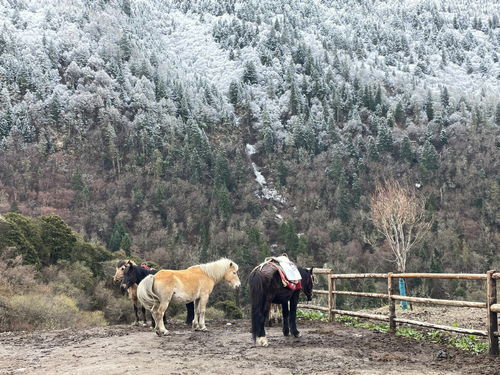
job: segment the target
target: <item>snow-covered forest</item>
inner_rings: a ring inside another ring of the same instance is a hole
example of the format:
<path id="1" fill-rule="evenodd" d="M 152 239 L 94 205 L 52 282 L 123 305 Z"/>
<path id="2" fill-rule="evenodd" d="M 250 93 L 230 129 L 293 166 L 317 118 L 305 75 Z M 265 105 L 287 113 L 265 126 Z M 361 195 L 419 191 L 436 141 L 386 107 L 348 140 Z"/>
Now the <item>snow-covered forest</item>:
<path id="1" fill-rule="evenodd" d="M 378 247 L 366 239 L 377 237 L 370 219 L 370 197 L 376 184 L 386 179 L 397 179 L 416 189 L 426 200 L 427 215 L 434 219 L 431 232 L 410 257 L 408 268 L 417 271 L 482 272 L 500 266 L 498 250 L 498 193 L 500 104 L 499 23 L 500 5 L 495 0 L 371 0 L 199 0 L 0 0 L 0 214 L 15 210 L 29 217 L 57 213 L 90 241 L 174 268 L 228 255 L 248 270 L 272 251 L 286 251 L 301 263 L 320 266 L 327 264 L 340 272 L 392 270 L 388 250 L 381 240 Z M 448 282 L 446 293 L 465 297 L 469 291 L 466 284 Z M 412 286 L 435 296 L 445 291 L 431 284 Z"/>

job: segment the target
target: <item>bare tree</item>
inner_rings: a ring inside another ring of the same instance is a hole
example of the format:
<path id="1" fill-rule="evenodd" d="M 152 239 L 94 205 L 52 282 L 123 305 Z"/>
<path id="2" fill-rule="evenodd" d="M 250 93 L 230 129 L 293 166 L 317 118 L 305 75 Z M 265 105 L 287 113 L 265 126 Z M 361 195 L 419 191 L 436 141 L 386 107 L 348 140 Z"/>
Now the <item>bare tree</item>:
<path id="1" fill-rule="evenodd" d="M 371 198 L 371 217 L 374 225 L 380 233 L 382 233 L 387 241 L 394 255 L 398 272 L 405 272 L 407 259 L 409 252 L 422 238 L 427 233 L 432 223 L 426 219 L 425 214 L 424 200 L 416 195 L 414 190 L 402 186 L 394 180 L 378 186 Z"/>

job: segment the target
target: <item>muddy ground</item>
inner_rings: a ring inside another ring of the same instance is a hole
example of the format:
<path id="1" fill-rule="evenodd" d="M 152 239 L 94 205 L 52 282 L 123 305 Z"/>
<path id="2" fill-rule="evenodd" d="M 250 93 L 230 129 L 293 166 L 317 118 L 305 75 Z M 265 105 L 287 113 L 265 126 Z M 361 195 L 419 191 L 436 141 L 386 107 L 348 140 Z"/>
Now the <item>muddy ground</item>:
<path id="1" fill-rule="evenodd" d="M 500 374 L 500 359 L 484 355 L 476 355 L 450 348 L 444 345 L 417 341 L 384 333 L 332 323 L 303 320 L 298 323 L 303 336 L 299 339 L 283 337 L 279 326 L 268 329 L 270 348 L 255 347 L 252 343 L 247 319 L 228 324 L 224 322 L 208 324 L 209 332 L 193 332 L 186 326 L 180 323 L 169 324 L 170 334 L 165 337 L 158 337 L 147 328 L 127 326 L 114 326 L 94 328 L 80 331 L 72 329 L 58 331 L 26 333 L 0 333 L 0 374 L 93 374 L 222 374 L 226 375 L 245 374 L 255 375 L 260 374 L 336 374 L 341 375 L 366 374 L 404 374 L 408 375 L 469 374 Z"/>

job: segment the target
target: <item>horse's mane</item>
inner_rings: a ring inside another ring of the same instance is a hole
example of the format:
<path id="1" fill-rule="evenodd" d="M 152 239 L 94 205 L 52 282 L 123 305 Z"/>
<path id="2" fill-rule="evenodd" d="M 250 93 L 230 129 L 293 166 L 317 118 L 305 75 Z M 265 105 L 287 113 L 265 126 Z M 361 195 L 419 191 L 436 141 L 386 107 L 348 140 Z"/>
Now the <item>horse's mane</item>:
<path id="1" fill-rule="evenodd" d="M 229 259 L 225 258 L 222 258 L 216 261 L 204 264 L 198 265 L 205 274 L 217 282 L 221 280 L 224 276 L 230 266 L 233 265 L 237 272 L 239 267 L 236 263 Z"/>
<path id="2" fill-rule="evenodd" d="M 136 265 L 136 263 L 131 260 L 120 260 L 117 262 L 115 267 L 118 268 L 122 266 L 126 263 L 130 261 L 130 262 L 132 265 Z"/>

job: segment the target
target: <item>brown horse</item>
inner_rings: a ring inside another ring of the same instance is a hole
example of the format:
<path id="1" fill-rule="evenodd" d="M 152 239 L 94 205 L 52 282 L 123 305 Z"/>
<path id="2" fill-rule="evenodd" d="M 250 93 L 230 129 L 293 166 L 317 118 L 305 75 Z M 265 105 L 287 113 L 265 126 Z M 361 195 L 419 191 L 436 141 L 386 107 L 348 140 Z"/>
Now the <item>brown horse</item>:
<path id="1" fill-rule="evenodd" d="M 135 320 L 133 325 L 139 325 L 139 320 L 138 309 L 139 307 L 137 295 L 137 282 L 130 285 L 125 285 L 124 286 L 122 282 L 119 287 L 124 291 L 126 290 L 133 304 L 135 316 Z M 123 278 L 125 272 L 128 268 L 136 266 L 134 262 L 130 260 L 120 260 L 116 263 L 115 270 L 115 274 L 113 278 L 113 282 L 121 282 Z M 144 325 L 147 325 L 146 318 L 145 308 L 141 306 L 143 315 Z M 152 272 L 144 271 L 147 272 L 143 277 Z"/>
<path id="2" fill-rule="evenodd" d="M 195 305 L 195 314 L 192 326 L 194 330 L 199 330 L 206 331 L 205 318 L 205 312 L 207 303 L 210 295 L 215 285 L 224 280 L 228 284 L 234 288 L 238 288 L 241 284 L 237 273 L 238 269 L 238 265 L 229 259 L 223 258 L 217 261 L 205 264 L 197 265 L 184 270 L 162 270 L 154 275 L 149 275 L 139 284 L 137 293 L 140 303 L 151 311 L 156 324 L 156 333 L 159 335 L 165 335 L 169 332 L 165 327 L 162 318 L 171 301 L 185 303 L 194 301 Z"/>

